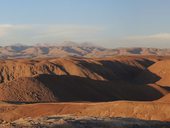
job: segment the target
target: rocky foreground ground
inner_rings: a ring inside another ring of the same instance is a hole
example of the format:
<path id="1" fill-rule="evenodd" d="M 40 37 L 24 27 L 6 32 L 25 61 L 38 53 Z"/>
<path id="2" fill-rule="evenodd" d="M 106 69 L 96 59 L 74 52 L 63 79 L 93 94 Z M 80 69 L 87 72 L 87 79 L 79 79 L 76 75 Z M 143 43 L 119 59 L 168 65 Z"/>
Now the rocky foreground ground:
<path id="1" fill-rule="evenodd" d="M 32 117 L 25 118 L 21 118 L 17 120 L 11 122 L 1 121 L 0 127 L 5 128 L 169 128 L 170 126 L 170 122 L 151 121 L 142 120 L 130 118 L 104 118 L 92 117 L 88 117 L 72 116 L 68 115 L 60 116 L 55 115 L 51 116 L 47 116 L 36 118 L 30 118 Z"/>

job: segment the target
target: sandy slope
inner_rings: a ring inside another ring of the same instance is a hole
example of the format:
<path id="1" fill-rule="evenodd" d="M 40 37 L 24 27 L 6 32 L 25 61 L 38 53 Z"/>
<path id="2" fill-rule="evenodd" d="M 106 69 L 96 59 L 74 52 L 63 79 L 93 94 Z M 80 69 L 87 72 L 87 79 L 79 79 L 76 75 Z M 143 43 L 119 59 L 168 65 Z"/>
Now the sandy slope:
<path id="1" fill-rule="evenodd" d="M 1 112 L 0 115 L 0 119 L 7 121 L 17 120 L 17 119 L 21 118 L 32 117 L 32 118 L 50 115 L 70 115 L 85 116 L 106 117 L 126 117 L 143 119 L 148 120 L 158 120 L 165 121 L 170 120 L 170 116 L 169 114 L 170 112 L 169 103 L 151 102 L 134 102 L 121 101 L 117 102 L 113 102 L 93 103 L 58 103 L 38 104 L 25 104 L 21 105 L 1 104 L 0 107 Z"/>

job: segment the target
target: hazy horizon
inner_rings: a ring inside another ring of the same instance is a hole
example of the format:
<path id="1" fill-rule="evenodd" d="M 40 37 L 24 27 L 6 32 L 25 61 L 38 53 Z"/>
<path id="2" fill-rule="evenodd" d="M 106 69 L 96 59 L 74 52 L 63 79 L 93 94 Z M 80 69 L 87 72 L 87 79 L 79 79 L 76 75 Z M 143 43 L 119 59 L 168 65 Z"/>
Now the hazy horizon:
<path id="1" fill-rule="evenodd" d="M 168 0 L 149 0 L 151 1 L 145 0 L 138 1 L 130 0 L 92 0 L 94 1 L 88 0 L 84 1 L 78 0 L 30 0 L 29 1 L 17 0 L 13 1 L 9 0 L 1 0 L 0 9 L 0 13 L 1 17 L 0 24 L 0 46 L 9 45 L 18 43 L 26 45 L 34 45 L 38 43 L 55 43 L 67 41 L 71 41 L 80 43 L 85 42 L 89 42 L 101 46 L 109 48 L 128 47 L 143 47 L 166 48 L 170 48 L 170 24 L 169 26 L 170 18 L 169 16 L 170 12 L 170 7 L 169 9 L 170 1 Z"/>

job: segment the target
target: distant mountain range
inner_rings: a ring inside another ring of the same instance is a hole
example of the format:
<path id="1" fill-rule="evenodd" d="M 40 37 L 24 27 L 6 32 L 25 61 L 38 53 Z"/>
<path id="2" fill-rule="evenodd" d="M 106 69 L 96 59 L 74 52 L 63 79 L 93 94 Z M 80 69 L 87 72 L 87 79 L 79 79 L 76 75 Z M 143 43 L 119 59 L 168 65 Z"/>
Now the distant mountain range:
<path id="1" fill-rule="evenodd" d="M 169 56 L 170 54 L 170 49 L 166 49 L 150 48 L 128 48 L 124 48 L 110 49 L 97 46 L 93 45 L 88 44 L 90 43 L 77 44 L 73 42 L 68 42 L 70 43 L 66 43 L 58 45 L 41 44 L 33 46 L 20 45 L 16 45 L 6 46 L 0 47 L 0 59 L 5 59 L 24 58 L 32 58 L 57 57 L 73 56 L 82 57 L 94 57 L 98 58 L 105 57 L 109 57 L 117 55 L 148 55 L 165 56 Z"/>

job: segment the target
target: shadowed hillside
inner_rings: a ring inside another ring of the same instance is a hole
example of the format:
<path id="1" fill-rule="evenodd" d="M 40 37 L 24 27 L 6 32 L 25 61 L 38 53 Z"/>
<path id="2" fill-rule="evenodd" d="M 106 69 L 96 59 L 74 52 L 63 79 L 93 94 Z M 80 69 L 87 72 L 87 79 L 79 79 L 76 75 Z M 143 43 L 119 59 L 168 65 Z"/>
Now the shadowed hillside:
<path id="1" fill-rule="evenodd" d="M 0 85 L 0 100 L 4 101 L 21 102 L 66 102 L 89 101 L 93 102 L 102 101 L 126 100 L 136 100 L 134 101 L 141 100 L 139 101 L 155 100 L 159 98 L 163 95 L 161 92 L 150 86 L 146 85 L 135 85 L 120 81 L 104 81 L 94 80 L 87 78 L 79 77 L 75 76 L 71 76 L 41 75 L 37 75 L 39 76 L 31 77 L 33 78 L 24 77 L 16 79 L 16 80 L 1 84 Z"/>
<path id="2" fill-rule="evenodd" d="M 97 80 L 113 80 L 117 79 L 126 80 L 132 80 L 134 76 L 135 76 L 145 69 L 150 65 L 154 63 L 154 61 L 140 57 L 116 57 L 112 58 L 96 59 L 77 58 L 73 57 L 67 57 L 67 58 L 45 59 L 27 59 L 5 60 L 1 60 L 0 63 L 0 83 L 5 82 L 16 79 L 22 77 L 31 77 L 35 75 L 42 74 L 66 75 L 71 75 L 83 77 L 92 79 Z"/>

